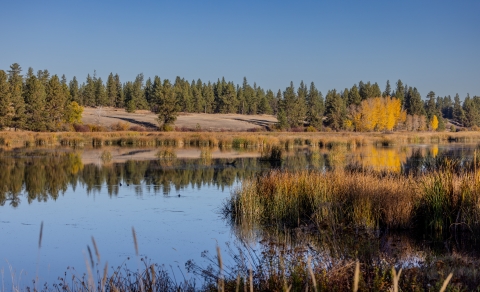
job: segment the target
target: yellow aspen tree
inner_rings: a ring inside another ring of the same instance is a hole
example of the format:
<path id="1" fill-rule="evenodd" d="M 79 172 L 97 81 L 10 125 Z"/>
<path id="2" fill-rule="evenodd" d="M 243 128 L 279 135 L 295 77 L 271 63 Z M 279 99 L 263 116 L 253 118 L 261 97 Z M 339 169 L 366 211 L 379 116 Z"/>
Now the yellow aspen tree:
<path id="1" fill-rule="evenodd" d="M 387 122 L 388 116 L 386 109 L 385 99 L 380 97 L 376 97 L 375 99 L 374 97 L 375 108 L 376 124 L 375 128 L 377 129 L 375 130 L 381 131 L 385 130 Z"/>
<path id="2" fill-rule="evenodd" d="M 405 111 L 402 111 L 401 106 L 401 100 L 388 96 L 386 97 L 382 97 L 370 98 L 362 101 L 358 107 L 349 109 L 349 118 L 355 128 L 356 131 L 375 131 L 392 130 L 400 123 L 405 122 L 407 116 Z"/>
<path id="3" fill-rule="evenodd" d="M 374 100 L 371 98 L 369 99 L 363 100 L 361 103 L 361 111 L 360 109 L 361 115 L 361 131 L 373 131 L 376 125 L 376 117 L 375 104 Z"/>
<path id="4" fill-rule="evenodd" d="M 433 115 L 432 120 L 430 122 L 430 126 L 433 132 L 434 131 L 438 128 L 438 126 L 439 122 L 437 116 L 435 115 Z"/>

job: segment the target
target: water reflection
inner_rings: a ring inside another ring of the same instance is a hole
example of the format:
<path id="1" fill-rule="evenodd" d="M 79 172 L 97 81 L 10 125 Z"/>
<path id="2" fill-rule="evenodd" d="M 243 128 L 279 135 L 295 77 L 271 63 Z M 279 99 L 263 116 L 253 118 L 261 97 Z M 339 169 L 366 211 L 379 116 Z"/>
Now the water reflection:
<path id="1" fill-rule="evenodd" d="M 86 186 L 87 194 L 101 191 L 105 186 L 110 196 L 115 196 L 122 185 L 133 185 L 136 193 L 142 194 L 141 184 L 145 184 L 148 191 L 152 191 L 166 195 L 186 187 L 199 188 L 205 185 L 223 188 L 272 168 L 280 168 L 293 170 L 316 169 L 327 171 L 339 168 L 350 168 L 401 173 L 417 173 L 435 169 L 441 166 L 447 158 L 455 161 L 459 169 L 467 166 L 476 152 L 476 145 L 449 147 L 439 147 L 439 145 L 402 147 L 383 147 L 369 146 L 348 148 L 344 145 L 336 145 L 328 149 L 302 148 L 289 149 L 282 161 L 262 161 L 255 157 L 225 158 L 213 158 L 211 149 L 200 149 L 198 159 L 190 159 L 176 158 L 175 149 L 155 149 L 156 159 L 148 160 L 128 160 L 124 162 L 116 162 L 110 158 L 105 160 L 107 149 L 101 155 L 101 164 L 83 164 L 81 152 L 62 150 L 0 152 L 0 205 L 8 204 L 16 208 L 21 202 L 22 193 L 27 198 L 27 202 L 55 200 L 71 186 L 74 190 L 78 183 Z M 147 150 L 129 151 L 135 154 Z"/>

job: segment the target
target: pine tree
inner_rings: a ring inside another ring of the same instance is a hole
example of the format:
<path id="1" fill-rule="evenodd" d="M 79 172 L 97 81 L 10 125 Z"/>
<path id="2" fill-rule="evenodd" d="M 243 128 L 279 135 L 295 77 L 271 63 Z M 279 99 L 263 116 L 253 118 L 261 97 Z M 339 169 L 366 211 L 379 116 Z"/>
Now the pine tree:
<path id="1" fill-rule="evenodd" d="M 217 83 L 215 89 L 215 93 L 216 113 L 234 113 L 237 105 L 235 88 L 234 84 L 230 82 L 226 83 L 225 79 L 223 77 L 222 80 Z"/>
<path id="2" fill-rule="evenodd" d="M 137 75 L 133 84 L 133 99 L 135 103 L 135 108 L 137 109 L 144 110 L 149 108 L 148 103 L 145 98 L 143 81 L 144 77 L 143 73 L 141 73 Z"/>
<path id="3" fill-rule="evenodd" d="M 326 125 L 335 130 L 339 130 L 343 128 L 343 123 L 346 119 L 346 104 L 339 93 L 334 89 L 327 92 L 325 101 L 325 105 Z"/>
<path id="4" fill-rule="evenodd" d="M 347 88 L 346 87 L 342 93 L 341 92 L 342 98 L 343 100 L 347 102 L 349 97 L 349 89 Z"/>
<path id="5" fill-rule="evenodd" d="M 177 117 L 178 107 L 176 98 L 174 90 L 169 80 L 165 79 L 161 88 L 161 92 L 157 87 L 153 93 L 155 95 L 155 99 L 159 101 L 158 108 L 158 119 L 160 127 L 164 130 L 170 130 Z"/>
<path id="6" fill-rule="evenodd" d="M 437 109 L 441 114 L 440 116 L 448 119 L 452 119 L 453 107 L 453 103 L 451 98 L 449 94 L 448 96 L 443 97 L 437 97 L 436 101 L 436 105 Z M 440 129 L 440 125 L 439 123 L 439 127 Z"/>
<path id="7" fill-rule="evenodd" d="M 177 76 L 175 82 L 174 86 L 174 90 L 179 108 L 180 111 L 185 112 L 191 112 L 193 106 L 189 83 Z"/>
<path id="8" fill-rule="evenodd" d="M 161 80 L 159 76 L 155 76 L 154 79 L 153 83 L 150 97 L 150 101 L 151 111 L 158 114 L 159 112 L 159 105 L 161 101 L 160 99 L 162 95 L 161 96 L 162 90 L 162 84 Z"/>
<path id="9" fill-rule="evenodd" d="M 116 90 L 117 94 L 115 98 L 114 106 L 118 108 L 123 108 L 125 105 L 125 101 L 123 87 L 120 81 L 119 75 L 117 74 L 115 74 L 114 78 L 114 82 L 117 89 Z"/>
<path id="10" fill-rule="evenodd" d="M 101 78 L 98 78 L 95 83 L 95 97 L 96 101 L 95 102 L 96 106 L 108 106 L 109 102 L 108 103 L 107 93 L 105 87 Z"/>
<path id="11" fill-rule="evenodd" d="M 0 70 L 0 130 L 2 130 L 10 125 L 10 120 L 13 114 L 13 109 L 11 106 L 11 100 L 10 95 L 11 95 L 8 81 L 7 80 L 7 75 L 4 70 Z"/>
<path id="12" fill-rule="evenodd" d="M 124 99 L 125 105 L 125 110 L 130 113 L 134 113 L 136 111 L 136 107 L 134 90 L 134 86 L 132 82 L 131 81 L 127 81 L 129 82 L 126 82 L 123 88 L 125 97 Z"/>
<path id="13" fill-rule="evenodd" d="M 462 126 L 465 120 L 465 114 L 462 106 L 460 100 L 458 93 L 457 93 L 454 98 L 454 102 L 452 116 L 453 120 L 460 124 Z"/>
<path id="14" fill-rule="evenodd" d="M 272 90 L 268 89 L 266 93 L 266 98 L 268 102 L 271 109 L 271 114 L 276 115 L 278 111 L 278 101 L 275 96 Z"/>
<path id="15" fill-rule="evenodd" d="M 46 69 L 44 70 L 39 70 L 37 71 L 37 75 L 38 81 L 39 79 L 46 88 L 47 84 L 50 79 L 50 73 Z"/>
<path id="16" fill-rule="evenodd" d="M 47 122 L 50 117 L 47 113 L 45 108 L 46 106 L 46 93 L 45 88 L 43 84 L 36 76 L 28 74 L 28 77 L 25 82 L 25 88 L 23 93 L 26 106 L 26 128 L 32 131 L 46 131 L 47 127 Z"/>
<path id="17" fill-rule="evenodd" d="M 397 85 L 396 90 L 394 95 L 395 97 L 396 98 L 400 100 L 402 104 L 402 108 L 406 108 L 405 103 L 405 88 L 403 85 L 402 81 L 399 79 L 396 84 Z"/>
<path id="18" fill-rule="evenodd" d="M 427 96 L 428 99 L 425 104 L 425 109 L 427 117 L 427 118 L 430 122 L 432 120 L 434 115 L 436 116 L 438 113 L 439 112 L 436 107 L 435 94 L 433 91 L 430 91 Z M 438 117 L 437 120 L 438 122 Z"/>
<path id="19" fill-rule="evenodd" d="M 270 104 L 268 100 L 264 90 L 260 87 L 257 87 L 256 94 L 258 101 L 259 99 L 258 113 L 261 114 L 271 114 L 272 112 L 272 108 L 271 110 Z"/>
<path id="20" fill-rule="evenodd" d="M 300 121 L 299 120 L 300 117 L 298 112 L 297 111 L 297 98 L 294 87 L 293 82 L 291 82 L 289 87 L 287 87 L 283 93 L 283 109 L 287 118 L 287 123 L 289 127 L 294 127 L 298 126 Z"/>
<path id="21" fill-rule="evenodd" d="M 192 91 L 192 95 L 193 111 L 197 113 L 199 113 L 203 112 L 205 104 L 205 102 L 203 98 L 201 90 L 202 89 L 201 85 L 199 88 L 196 84 L 195 80 L 192 80 L 191 86 L 190 87 Z"/>
<path id="22" fill-rule="evenodd" d="M 279 130 L 283 130 L 287 128 L 288 127 L 288 123 L 287 116 L 286 114 L 283 106 L 280 106 L 277 114 L 277 118 L 278 124 L 277 122 L 277 127 Z"/>
<path id="23" fill-rule="evenodd" d="M 362 101 L 374 97 L 371 92 L 372 92 L 372 90 L 370 82 L 364 83 L 362 82 L 364 81 L 360 81 L 359 84 L 359 93 L 361 97 Z"/>
<path id="24" fill-rule="evenodd" d="M 66 104 L 67 99 L 57 75 L 54 75 L 49 81 L 45 89 L 46 93 L 46 103 L 45 110 L 48 115 L 47 128 L 48 130 L 55 131 L 61 130 L 64 120 Z"/>
<path id="25" fill-rule="evenodd" d="M 13 114 L 10 127 L 17 129 L 21 129 L 25 127 L 26 116 L 25 111 L 25 104 L 22 93 L 23 83 L 21 72 L 21 66 L 17 63 L 15 63 L 10 66 L 8 82 L 9 82 L 10 94 L 10 101 L 13 108 Z"/>
<path id="26" fill-rule="evenodd" d="M 480 126 L 480 113 L 473 99 L 467 94 L 467 96 L 464 100 L 463 105 L 463 110 L 465 114 L 464 117 L 463 124 L 468 127 L 476 126 Z"/>
<path id="27" fill-rule="evenodd" d="M 183 95 L 185 98 L 185 106 L 184 111 L 187 112 L 194 112 L 194 107 L 193 98 L 192 89 L 189 82 L 188 82 L 183 79 L 182 85 Z"/>
<path id="28" fill-rule="evenodd" d="M 356 85 L 353 85 L 349 92 L 347 103 L 346 105 L 348 106 L 353 105 L 357 106 L 361 104 L 362 98 L 360 95 L 358 88 Z"/>
<path id="29" fill-rule="evenodd" d="M 245 110 L 246 102 L 243 89 L 241 87 L 237 86 L 237 98 L 238 106 L 237 113 L 241 114 L 245 114 Z"/>
<path id="30" fill-rule="evenodd" d="M 66 101 L 67 103 L 71 101 L 71 97 L 69 87 L 67 84 L 67 80 L 64 74 L 63 74 L 61 78 L 61 83 L 64 94 L 66 98 Z"/>
<path id="31" fill-rule="evenodd" d="M 387 80 L 385 90 L 382 95 L 384 97 L 391 96 L 391 88 L 389 80 Z"/>
<path id="32" fill-rule="evenodd" d="M 95 80 L 88 74 L 87 76 L 85 85 L 83 86 L 82 95 L 82 99 L 83 101 L 82 105 L 88 106 L 92 107 L 95 106 Z"/>
<path id="33" fill-rule="evenodd" d="M 151 107 L 151 102 L 152 96 L 153 84 L 151 78 L 148 78 L 146 82 L 145 81 L 144 95 L 145 99 L 147 102 L 149 106 L 150 109 Z"/>
<path id="34" fill-rule="evenodd" d="M 371 92 L 371 97 L 375 98 L 376 97 L 381 97 L 382 95 L 381 89 L 380 88 L 377 82 L 376 82 L 372 85 Z"/>
<path id="35" fill-rule="evenodd" d="M 209 80 L 208 84 L 203 84 L 202 94 L 205 101 L 205 106 L 204 113 L 214 113 L 216 107 L 215 104 L 215 97 L 214 88 L 210 81 Z"/>
<path id="36" fill-rule="evenodd" d="M 247 114 L 256 114 L 257 112 L 258 107 L 258 103 L 255 90 L 249 85 L 247 80 L 244 76 L 242 88 L 245 105 L 241 105 L 242 107 L 242 112 L 246 113 Z"/>
<path id="37" fill-rule="evenodd" d="M 308 92 L 308 88 L 307 87 L 302 80 L 298 89 L 297 92 L 296 108 L 295 109 L 297 117 L 298 122 L 300 126 L 303 126 L 307 113 L 306 100 Z"/>
<path id="38" fill-rule="evenodd" d="M 110 73 L 107 79 L 106 88 L 106 93 L 107 105 L 109 106 L 113 106 L 115 105 L 118 94 L 118 88 L 115 81 L 113 73 Z"/>
<path id="39" fill-rule="evenodd" d="M 310 88 L 307 97 L 307 121 L 310 125 L 319 130 L 323 128 L 323 122 L 324 106 L 323 97 L 321 93 L 316 88 L 314 82 L 311 82 Z"/>
<path id="40" fill-rule="evenodd" d="M 425 116 L 426 114 L 424 107 L 424 104 L 421 98 L 420 94 L 416 88 L 409 87 L 408 92 L 408 93 L 405 97 L 405 102 L 406 100 L 405 107 L 406 109 L 408 114 L 413 115 L 421 116 Z"/>
<path id="41" fill-rule="evenodd" d="M 223 87 L 222 102 L 225 113 L 234 113 L 236 112 L 237 102 L 236 97 L 237 95 L 235 86 L 233 82 L 229 82 L 226 86 Z"/>
<path id="42" fill-rule="evenodd" d="M 79 91 L 79 85 L 77 80 L 75 76 L 74 76 L 72 80 L 69 83 L 69 89 L 70 93 L 71 101 L 77 102 L 78 104 L 82 104 L 82 103 Z"/>

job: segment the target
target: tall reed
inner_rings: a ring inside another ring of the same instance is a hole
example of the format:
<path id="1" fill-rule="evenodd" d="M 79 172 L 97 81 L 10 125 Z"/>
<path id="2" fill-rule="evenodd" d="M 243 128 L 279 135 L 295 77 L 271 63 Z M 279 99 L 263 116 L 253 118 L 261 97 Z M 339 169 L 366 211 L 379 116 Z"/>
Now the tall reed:
<path id="1" fill-rule="evenodd" d="M 285 226 L 295 227 L 304 224 L 314 223 L 318 225 L 341 226 L 349 226 L 357 228 L 378 229 L 384 227 L 391 229 L 399 229 L 417 227 L 439 232 L 455 229 L 473 230 L 480 229 L 480 175 L 472 172 L 455 173 L 449 168 L 423 174 L 419 176 L 371 172 L 349 172 L 342 169 L 329 172 L 303 170 L 298 172 L 274 170 L 255 178 L 246 180 L 240 189 L 234 192 L 226 204 L 224 210 L 236 223 L 251 225 L 275 225 L 281 228 Z"/>

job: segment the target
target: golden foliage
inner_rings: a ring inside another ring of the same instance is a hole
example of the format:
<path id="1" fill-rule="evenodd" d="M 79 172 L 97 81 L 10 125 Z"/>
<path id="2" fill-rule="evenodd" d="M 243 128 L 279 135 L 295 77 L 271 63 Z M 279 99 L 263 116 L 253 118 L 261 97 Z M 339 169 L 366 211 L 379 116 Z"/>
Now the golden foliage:
<path id="1" fill-rule="evenodd" d="M 399 123 L 403 123 L 406 119 L 406 113 L 401 108 L 401 101 L 395 98 L 389 97 L 377 97 L 363 100 L 359 106 L 352 106 L 349 108 L 350 118 L 354 126 L 356 131 L 392 131 Z"/>
<path id="2" fill-rule="evenodd" d="M 74 101 L 70 103 L 67 106 L 65 114 L 65 119 L 67 123 L 72 124 L 77 123 L 81 123 L 82 119 L 82 116 L 84 108 L 77 103 L 77 102 Z"/>
<path id="3" fill-rule="evenodd" d="M 433 131 L 435 131 L 438 127 L 439 122 L 437 117 L 435 114 L 432 118 L 432 120 L 430 122 L 430 126 Z"/>

